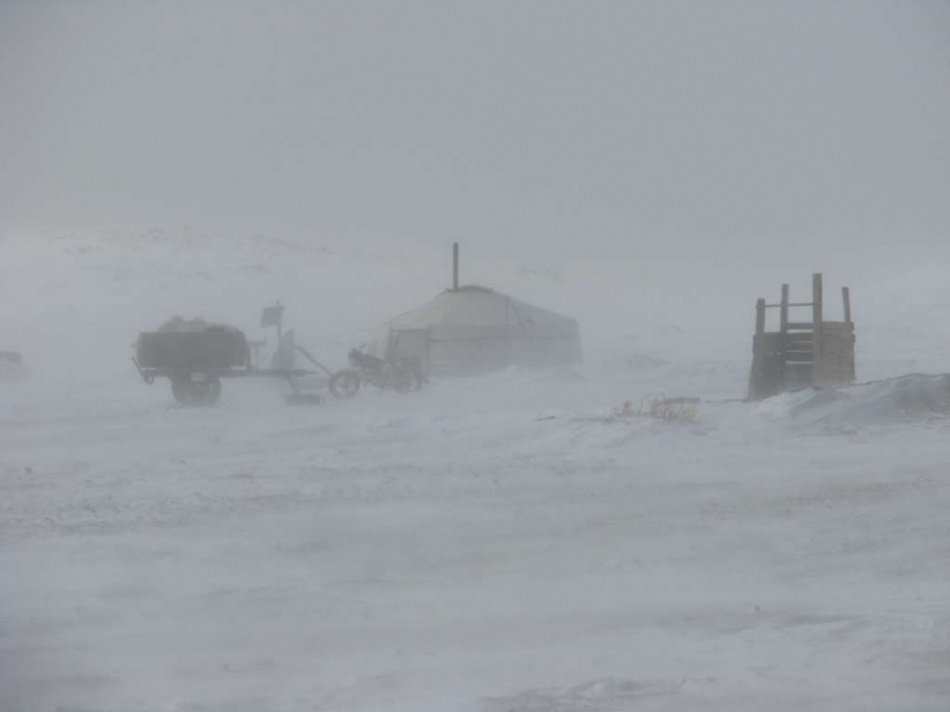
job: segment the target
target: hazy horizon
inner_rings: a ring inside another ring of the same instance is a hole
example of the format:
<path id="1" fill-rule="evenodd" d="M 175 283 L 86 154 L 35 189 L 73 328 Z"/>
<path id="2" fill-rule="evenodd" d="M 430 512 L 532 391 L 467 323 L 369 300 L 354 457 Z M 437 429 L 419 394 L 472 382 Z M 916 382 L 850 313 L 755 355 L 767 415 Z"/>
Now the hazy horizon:
<path id="1" fill-rule="evenodd" d="M 486 251 L 555 251 L 562 255 L 679 254 L 748 258 L 855 251 L 864 259 L 892 259 L 902 250 L 927 249 L 944 243 L 950 227 L 950 41 L 950 5 L 934 3 L 427 3 L 91 3 L 7 2 L 0 7 L 0 91 L 6 99 L 0 117 L 0 224 L 5 227 L 190 226 L 200 230 L 266 231 L 361 246 L 418 245 L 429 249 L 457 239 Z"/>

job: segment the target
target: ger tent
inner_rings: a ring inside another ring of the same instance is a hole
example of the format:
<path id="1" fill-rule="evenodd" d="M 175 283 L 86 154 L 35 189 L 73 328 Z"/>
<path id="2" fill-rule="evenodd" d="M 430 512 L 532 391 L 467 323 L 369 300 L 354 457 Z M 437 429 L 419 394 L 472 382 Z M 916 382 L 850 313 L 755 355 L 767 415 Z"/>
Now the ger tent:
<path id="1" fill-rule="evenodd" d="M 533 306 L 491 289 L 477 286 L 464 286 L 443 292 L 427 303 L 394 319 L 387 324 L 378 347 L 389 358 L 414 358 L 426 372 L 438 375 L 452 375 L 481 373 L 513 366 L 542 367 L 567 365 L 581 362 L 581 346 L 578 325 L 573 319 Z"/>

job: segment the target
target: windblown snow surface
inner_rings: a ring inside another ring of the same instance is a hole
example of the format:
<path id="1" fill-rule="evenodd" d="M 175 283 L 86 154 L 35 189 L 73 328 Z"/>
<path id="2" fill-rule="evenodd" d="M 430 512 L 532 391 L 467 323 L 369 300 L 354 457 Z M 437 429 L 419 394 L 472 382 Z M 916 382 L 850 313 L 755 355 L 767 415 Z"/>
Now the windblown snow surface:
<path id="1" fill-rule="evenodd" d="M 370 391 L 315 407 L 288 407 L 279 381 L 229 381 L 216 408 L 175 408 L 166 382 L 145 386 L 129 361 L 135 336 L 176 314 L 230 322 L 257 339 L 259 308 L 280 298 L 300 343 L 335 366 L 376 325 L 428 299 L 447 285 L 443 255 L 351 252 L 261 237 L 196 237 L 185 231 L 75 235 L 9 235 L 0 244 L 0 348 L 22 351 L 28 377 L 0 382 L 0 708 L 6 712 L 198 712 L 330 710 L 463 710 L 473 712 L 610 712 L 624 710 L 948 710 L 950 699 L 950 376 L 902 374 L 950 372 L 948 292 L 936 267 L 879 275 L 834 274 L 854 290 L 861 386 L 835 392 L 801 392 L 754 404 L 740 402 L 749 365 L 753 301 L 809 274 L 711 270 L 681 262 L 525 264 L 501 259 L 464 262 L 466 278 L 579 318 L 585 341 L 585 366 L 568 372 L 516 372 L 434 382 L 417 395 Z M 638 414 L 641 401 L 661 395 L 702 397 L 694 419 L 664 420 Z"/>

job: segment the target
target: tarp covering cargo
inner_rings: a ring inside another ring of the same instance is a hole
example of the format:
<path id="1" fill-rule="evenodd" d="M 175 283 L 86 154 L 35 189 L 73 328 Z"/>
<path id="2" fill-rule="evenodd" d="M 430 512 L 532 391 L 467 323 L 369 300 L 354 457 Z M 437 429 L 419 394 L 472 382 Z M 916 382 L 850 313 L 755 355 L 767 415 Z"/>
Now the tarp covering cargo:
<path id="1" fill-rule="evenodd" d="M 409 358 L 418 362 L 426 372 L 434 374 L 467 374 L 491 371 L 513 366 L 540 367 L 568 365 L 580 362 L 582 356 L 578 324 L 573 319 L 531 305 L 490 289 L 474 286 L 464 286 L 440 294 L 424 305 L 391 321 L 384 330 L 377 349 L 391 359 Z"/>
<path id="2" fill-rule="evenodd" d="M 155 332 L 140 333 L 137 343 L 137 361 L 140 368 L 201 372 L 222 370 L 245 366 L 248 361 L 248 345 L 244 334 L 236 328 L 219 324 L 209 324 L 200 319 L 190 320 L 172 319 Z"/>

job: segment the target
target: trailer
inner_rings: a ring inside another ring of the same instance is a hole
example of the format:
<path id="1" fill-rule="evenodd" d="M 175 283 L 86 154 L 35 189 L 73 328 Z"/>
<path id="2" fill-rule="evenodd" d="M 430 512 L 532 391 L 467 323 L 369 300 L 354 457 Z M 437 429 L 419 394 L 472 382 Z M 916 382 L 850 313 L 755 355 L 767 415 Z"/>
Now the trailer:
<path id="1" fill-rule="evenodd" d="M 323 394 L 305 386 L 316 376 L 322 377 L 330 393 L 337 398 L 353 398 L 363 382 L 400 392 L 417 391 L 425 380 L 417 363 L 407 359 L 393 361 L 373 359 L 354 350 L 349 353 L 353 367 L 334 372 L 295 341 L 294 330 L 283 330 L 283 308 L 279 303 L 263 309 L 260 327 L 276 327 L 277 347 L 267 369 L 260 366 L 260 350 L 267 340 L 249 341 L 241 330 L 228 325 L 208 323 L 201 319 L 186 320 L 175 316 L 153 332 L 142 332 L 138 336 L 132 361 L 144 382 L 151 385 L 157 378 L 168 378 L 175 401 L 182 405 L 203 406 L 215 404 L 220 397 L 223 379 L 252 378 L 276 378 L 286 380 L 292 391 L 286 398 L 289 404 L 313 404 L 323 402 Z M 297 355 L 303 357 L 312 368 L 296 368 Z"/>
<path id="2" fill-rule="evenodd" d="M 132 361 L 144 382 L 151 385 L 157 378 L 167 378 L 170 382 L 172 395 L 180 405 L 203 406 L 215 404 L 220 397 L 223 379 L 254 378 L 277 378 L 286 380 L 292 389 L 289 402 L 319 402 L 323 398 L 317 394 L 305 392 L 300 385 L 300 379 L 322 374 L 331 379 L 333 372 L 314 358 L 309 352 L 293 343 L 292 331 L 281 335 L 278 350 L 282 347 L 303 354 L 318 370 L 289 367 L 261 368 L 251 359 L 251 348 L 243 332 L 233 327 L 219 324 L 208 324 L 199 319 L 187 321 L 175 318 L 156 331 L 140 333 L 136 342 L 136 354 Z"/>

